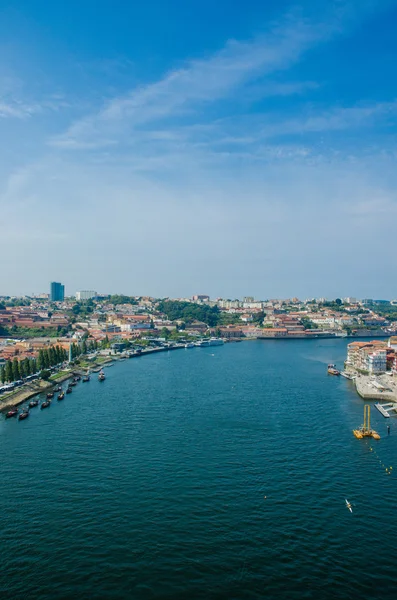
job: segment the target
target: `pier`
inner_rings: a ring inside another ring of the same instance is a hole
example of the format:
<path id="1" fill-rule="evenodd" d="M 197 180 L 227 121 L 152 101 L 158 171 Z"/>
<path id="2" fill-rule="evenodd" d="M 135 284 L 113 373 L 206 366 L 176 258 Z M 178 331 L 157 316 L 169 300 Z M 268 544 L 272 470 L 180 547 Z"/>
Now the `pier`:
<path id="1" fill-rule="evenodd" d="M 382 404 L 377 403 L 374 405 L 377 410 L 386 418 L 390 417 L 389 411 L 393 411 L 397 412 L 397 403 L 391 402 L 390 403 Z"/>

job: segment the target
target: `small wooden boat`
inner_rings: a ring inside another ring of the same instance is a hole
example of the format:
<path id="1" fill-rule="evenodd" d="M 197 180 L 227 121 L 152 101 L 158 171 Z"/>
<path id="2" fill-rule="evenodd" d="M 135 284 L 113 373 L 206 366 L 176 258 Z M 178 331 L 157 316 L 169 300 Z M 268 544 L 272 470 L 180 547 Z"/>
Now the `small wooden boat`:
<path id="1" fill-rule="evenodd" d="M 38 406 L 39 401 L 36 398 L 35 400 L 31 400 L 29 403 L 29 408 L 32 408 Z"/>
<path id="2" fill-rule="evenodd" d="M 41 409 L 43 409 L 49 407 L 51 404 L 52 403 L 48 400 L 44 401 L 41 405 Z"/>
<path id="3" fill-rule="evenodd" d="M 59 401 L 64 399 L 64 397 L 65 393 L 63 392 L 62 392 L 58 395 L 57 400 Z"/>
<path id="4" fill-rule="evenodd" d="M 73 392 L 71 391 L 73 391 L 71 387 L 68 387 L 66 390 L 66 394 L 69 394 Z"/>
<path id="5" fill-rule="evenodd" d="M 49 399 L 50 399 L 54 397 L 54 392 L 48 392 L 46 396 L 48 400 Z"/>
<path id="6" fill-rule="evenodd" d="M 61 386 L 59 385 L 58 385 L 54 388 L 54 392 L 61 392 L 62 390 Z"/>
<path id="7" fill-rule="evenodd" d="M 6 418 L 10 418 L 14 417 L 18 415 L 18 409 L 14 408 L 10 410 L 6 413 Z"/>
<path id="8" fill-rule="evenodd" d="M 24 409 L 18 416 L 18 420 L 22 420 L 26 419 L 29 415 L 29 411 L 26 409 Z"/>
<path id="9" fill-rule="evenodd" d="M 71 387 L 73 387 L 77 385 L 78 384 L 74 381 L 72 381 L 69 383 L 69 387 L 73 386 Z"/>
<path id="10" fill-rule="evenodd" d="M 104 373 L 102 370 L 99 372 L 98 379 L 100 381 L 104 381 L 106 378 Z"/>
<path id="11" fill-rule="evenodd" d="M 73 380 L 75 382 L 77 382 L 81 380 L 81 376 L 77 375 L 79 376 L 75 376 Z"/>
<path id="12" fill-rule="evenodd" d="M 90 381 L 90 377 L 91 376 L 87 375 L 82 378 L 82 382 L 86 382 Z"/>

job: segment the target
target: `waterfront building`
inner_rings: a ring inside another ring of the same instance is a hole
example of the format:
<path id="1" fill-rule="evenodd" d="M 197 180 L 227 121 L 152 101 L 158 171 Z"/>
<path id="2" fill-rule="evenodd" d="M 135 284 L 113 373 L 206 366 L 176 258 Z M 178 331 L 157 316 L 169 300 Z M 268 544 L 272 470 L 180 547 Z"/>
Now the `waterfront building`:
<path id="1" fill-rule="evenodd" d="M 75 296 L 77 301 L 85 301 L 97 297 L 97 293 L 96 291 L 88 290 L 84 290 L 76 292 Z"/>
<path id="2" fill-rule="evenodd" d="M 64 291 L 64 285 L 58 282 L 51 282 L 50 295 L 50 300 L 53 302 L 60 301 L 64 301 L 65 294 Z"/>
<path id="3" fill-rule="evenodd" d="M 386 372 L 386 365 L 387 367 L 386 358 L 386 349 L 378 350 L 367 355 L 366 359 L 366 363 L 367 369 L 370 373 L 382 373 Z"/>
<path id="4" fill-rule="evenodd" d="M 243 303 L 253 303 L 254 301 L 254 297 L 250 296 L 245 296 L 247 297 L 243 297 Z"/>

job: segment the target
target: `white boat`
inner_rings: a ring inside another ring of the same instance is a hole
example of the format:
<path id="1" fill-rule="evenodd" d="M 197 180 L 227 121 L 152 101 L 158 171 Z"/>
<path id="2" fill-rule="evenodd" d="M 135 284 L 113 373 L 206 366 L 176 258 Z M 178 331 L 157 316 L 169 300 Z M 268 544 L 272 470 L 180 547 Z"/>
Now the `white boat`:
<path id="1" fill-rule="evenodd" d="M 346 505 L 349 510 L 352 514 L 352 511 L 353 513 L 351 503 L 346 499 L 345 498 Z"/>
<path id="2" fill-rule="evenodd" d="M 191 342 L 189 342 L 185 344 L 185 348 L 191 348 L 195 347 L 195 344 Z"/>
<path id="3" fill-rule="evenodd" d="M 212 346 L 214 346 L 223 345 L 224 343 L 223 339 L 214 337 L 211 337 L 209 341 L 209 345 Z"/>
<path id="4" fill-rule="evenodd" d="M 209 347 L 210 345 L 210 341 L 208 340 L 202 340 L 195 343 L 195 345 L 199 347 Z"/>

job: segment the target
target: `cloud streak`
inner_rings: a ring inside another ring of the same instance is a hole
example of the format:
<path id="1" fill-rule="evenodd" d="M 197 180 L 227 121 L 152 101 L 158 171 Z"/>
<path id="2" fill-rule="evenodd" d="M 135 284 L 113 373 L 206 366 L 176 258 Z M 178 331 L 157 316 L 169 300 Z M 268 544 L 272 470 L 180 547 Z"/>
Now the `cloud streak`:
<path id="1" fill-rule="evenodd" d="M 182 117 L 186 115 L 194 115 L 202 107 L 228 98 L 243 86 L 259 77 L 262 78 L 288 68 L 299 60 L 303 53 L 316 44 L 329 38 L 336 30 L 335 23 L 327 25 L 289 19 L 282 25 L 275 27 L 266 34 L 250 42 L 228 41 L 224 48 L 209 58 L 191 61 L 181 68 L 171 71 L 160 81 L 138 87 L 127 94 L 113 99 L 97 113 L 79 120 L 72 125 L 65 134 L 51 140 L 52 145 L 67 148 L 82 148 L 105 146 L 117 140 L 127 132 L 168 117 Z M 263 95 L 286 95 L 300 93 L 317 84 L 310 82 L 285 84 L 268 82 L 262 89 Z"/>

